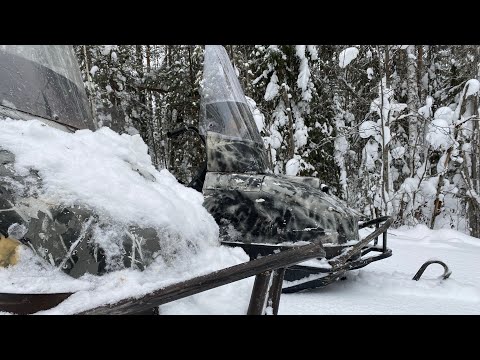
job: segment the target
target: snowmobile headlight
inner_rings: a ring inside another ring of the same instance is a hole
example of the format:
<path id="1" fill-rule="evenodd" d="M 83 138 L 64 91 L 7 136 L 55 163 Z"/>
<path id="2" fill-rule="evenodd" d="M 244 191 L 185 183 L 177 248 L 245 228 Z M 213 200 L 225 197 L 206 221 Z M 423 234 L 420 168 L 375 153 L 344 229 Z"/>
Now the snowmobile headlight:
<path id="1" fill-rule="evenodd" d="M 21 242 L 13 238 L 8 237 L 6 238 L 0 234 L 0 267 L 7 267 L 11 265 L 15 265 L 19 259 L 19 250 Z"/>

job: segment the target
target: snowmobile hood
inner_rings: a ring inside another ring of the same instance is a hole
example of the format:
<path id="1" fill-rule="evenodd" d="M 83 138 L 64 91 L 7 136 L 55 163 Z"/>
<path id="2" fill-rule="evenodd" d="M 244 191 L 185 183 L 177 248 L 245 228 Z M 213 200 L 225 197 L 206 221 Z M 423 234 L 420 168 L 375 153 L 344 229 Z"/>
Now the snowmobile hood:
<path id="1" fill-rule="evenodd" d="M 60 45 L 0 45 L 0 115 L 16 119 L 27 119 L 38 118 L 47 122 L 52 122 L 76 129 L 94 129 L 95 125 L 92 117 L 79 68 L 72 46 Z"/>
<path id="2" fill-rule="evenodd" d="M 248 243 L 253 242 L 277 244 L 282 242 L 315 241 L 320 236 L 329 235 L 323 239 L 327 242 L 333 244 L 343 244 L 353 240 L 358 240 L 358 216 L 334 196 L 324 192 L 319 188 L 292 179 L 288 176 L 215 173 L 208 173 L 205 180 L 204 191 L 206 198 L 204 204 L 217 221 L 222 224 L 230 224 L 241 236 L 241 240 Z M 232 234 L 223 234 L 229 236 Z"/>
<path id="3" fill-rule="evenodd" d="M 268 168 L 266 154 L 263 143 L 247 101 L 234 69 L 225 50 L 222 46 L 207 46 L 205 48 L 204 67 L 200 111 L 200 131 L 207 139 L 208 171 L 237 172 L 248 172 L 265 173 Z"/>

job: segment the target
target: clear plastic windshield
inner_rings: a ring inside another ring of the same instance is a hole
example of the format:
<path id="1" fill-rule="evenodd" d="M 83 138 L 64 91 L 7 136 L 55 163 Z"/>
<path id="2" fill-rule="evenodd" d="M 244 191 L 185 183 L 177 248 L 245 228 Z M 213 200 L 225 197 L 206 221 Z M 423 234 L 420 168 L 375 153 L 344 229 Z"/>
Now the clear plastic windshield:
<path id="1" fill-rule="evenodd" d="M 0 106 L 50 120 L 79 129 L 86 128 L 94 129 L 94 125 L 78 64 L 72 46 L 62 45 L 0 45 Z"/>
<path id="2" fill-rule="evenodd" d="M 222 46 L 217 46 L 205 45 L 204 68 L 202 87 L 201 119 L 200 128 L 203 134 L 210 132 L 215 132 L 229 137 L 252 141 L 263 144 L 262 140 L 257 128 L 243 91 L 234 70 L 226 51 Z"/>
<path id="3" fill-rule="evenodd" d="M 204 66 L 204 72 L 202 84 L 202 94 L 200 110 L 200 132 L 207 138 L 207 170 L 217 172 L 264 173 L 268 171 L 267 157 L 263 142 L 242 89 L 226 51 L 222 46 L 207 46 L 205 47 Z"/>

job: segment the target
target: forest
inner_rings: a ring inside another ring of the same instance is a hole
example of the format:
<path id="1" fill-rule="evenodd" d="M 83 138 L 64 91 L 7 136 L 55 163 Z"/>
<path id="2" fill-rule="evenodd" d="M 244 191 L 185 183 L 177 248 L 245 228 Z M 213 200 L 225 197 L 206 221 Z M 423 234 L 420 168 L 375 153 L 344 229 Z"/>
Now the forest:
<path id="1" fill-rule="evenodd" d="M 480 165 L 479 134 L 480 46 L 473 45 L 225 45 L 248 100 L 269 157 L 270 167 L 275 174 L 316 176 L 350 206 L 370 217 L 389 215 L 395 218 L 395 226 L 423 224 L 432 229 L 445 228 L 454 229 L 480 238 Z M 198 127 L 200 98 L 202 89 L 203 45 L 74 45 L 75 52 L 80 65 L 87 93 L 98 127 L 107 126 L 119 133 L 139 134 L 148 146 L 152 162 L 158 169 L 168 169 L 181 183 L 188 184 L 206 156 L 202 142 L 187 133 L 176 139 L 167 138 L 167 133 L 184 125 Z"/>

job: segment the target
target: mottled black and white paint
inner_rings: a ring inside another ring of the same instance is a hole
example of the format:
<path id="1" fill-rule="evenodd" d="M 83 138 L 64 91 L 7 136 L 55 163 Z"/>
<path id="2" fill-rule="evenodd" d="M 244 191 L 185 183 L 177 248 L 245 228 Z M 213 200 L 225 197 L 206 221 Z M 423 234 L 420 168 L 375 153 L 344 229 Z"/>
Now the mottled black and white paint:
<path id="1" fill-rule="evenodd" d="M 320 241 L 333 245 L 340 245 L 352 240 L 358 240 L 358 217 L 349 208 L 345 206 L 334 197 L 322 191 L 320 182 L 317 188 L 306 183 L 316 181 L 308 180 L 304 183 L 295 177 L 260 174 L 251 175 L 247 174 L 221 173 L 208 172 L 206 176 L 203 190 L 205 197 L 204 205 L 213 216 L 221 228 L 222 240 L 246 243 L 254 243 L 277 244 L 288 242 L 309 241 Z"/>

